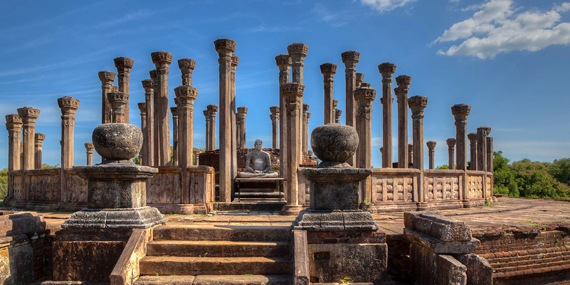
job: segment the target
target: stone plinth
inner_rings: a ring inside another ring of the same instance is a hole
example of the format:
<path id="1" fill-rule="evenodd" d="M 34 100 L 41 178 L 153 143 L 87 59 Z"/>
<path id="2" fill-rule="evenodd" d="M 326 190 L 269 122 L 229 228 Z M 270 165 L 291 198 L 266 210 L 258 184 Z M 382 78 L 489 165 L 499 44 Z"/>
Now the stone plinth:
<path id="1" fill-rule="evenodd" d="M 382 156 L 382 168 L 392 168 L 392 130 L 393 126 L 392 121 L 392 106 L 393 102 L 392 91 L 392 77 L 396 70 L 396 65 L 388 62 L 389 63 L 383 63 L 378 66 L 379 73 L 382 75 L 382 87 L 383 85 L 381 102 L 383 105 L 383 144 L 384 152 Z"/>

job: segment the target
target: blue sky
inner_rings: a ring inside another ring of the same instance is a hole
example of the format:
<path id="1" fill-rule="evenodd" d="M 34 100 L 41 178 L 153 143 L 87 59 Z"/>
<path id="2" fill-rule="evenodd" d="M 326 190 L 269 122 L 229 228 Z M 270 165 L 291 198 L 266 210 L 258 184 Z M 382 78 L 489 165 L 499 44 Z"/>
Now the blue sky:
<path id="1" fill-rule="evenodd" d="M 247 147 L 252 147 L 255 139 L 261 138 L 267 147 L 271 145 L 270 106 L 278 105 L 278 71 L 274 57 L 287 51 L 287 45 L 297 41 L 309 45 L 304 71 L 305 103 L 310 104 L 311 118 L 309 124 L 311 129 L 323 123 L 323 78 L 318 65 L 329 61 L 339 65 L 335 79 L 334 98 L 339 100 L 339 108 L 344 110 L 344 69 L 340 54 L 348 49 L 362 52 L 356 71 L 366 74 L 364 80 L 379 92 L 373 106 L 373 133 L 372 166 L 381 167 L 382 107 L 380 103 L 381 77 L 377 69 L 378 64 L 389 61 L 397 64 L 396 76 L 404 74 L 413 77 L 409 95 L 425 95 L 430 99 L 425 114 L 424 138 L 438 142 L 436 149 L 436 165 L 447 164 L 446 138 L 456 136 L 450 106 L 463 102 L 473 107 L 468 122 L 468 132 L 474 132 L 478 126 L 491 126 L 496 150 L 502 150 L 508 158 L 547 161 L 570 156 L 569 108 L 570 104 L 570 2 L 518 0 L 437 0 L 269 1 L 263 0 L 221 1 L 206 0 L 202 1 L 96 1 L 0 1 L 0 55 L 2 62 L 0 72 L 0 115 L 15 113 L 18 107 L 31 106 L 42 109 L 35 131 L 47 134 L 44 144 L 44 163 L 59 164 L 61 129 L 57 98 L 70 95 L 81 101 L 76 117 L 75 165 L 86 164 L 84 143 L 91 141 L 91 132 L 100 123 L 101 87 L 97 72 L 103 70 L 116 71 L 112 58 L 126 56 L 136 60 L 131 75 L 130 123 L 141 125 L 137 103 L 144 101 L 144 92 L 140 81 L 149 78 L 148 71 L 154 68 L 150 56 L 151 52 L 162 50 L 174 53 L 174 60 L 188 57 L 197 60 L 192 85 L 200 90 L 194 106 L 194 146 L 204 148 L 205 123 L 202 111 L 210 104 L 218 104 L 218 57 L 212 42 L 219 38 L 231 38 L 237 42 L 236 54 L 241 58 L 237 73 L 237 106 L 249 107 L 247 119 Z M 8 133 L 3 127 L 0 136 L 0 168 L 7 167 Z M 173 107 L 174 88 L 181 83 L 179 67 L 174 63 L 170 69 L 170 103 Z M 396 148 L 397 129 L 394 124 L 394 144 Z M 397 113 L 394 103 L 394 123 Z"/>

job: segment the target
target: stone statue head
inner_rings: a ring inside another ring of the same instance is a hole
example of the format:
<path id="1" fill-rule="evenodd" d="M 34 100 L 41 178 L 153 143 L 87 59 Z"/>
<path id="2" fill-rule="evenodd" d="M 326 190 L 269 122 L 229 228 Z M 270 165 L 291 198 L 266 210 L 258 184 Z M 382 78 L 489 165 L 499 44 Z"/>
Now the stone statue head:
<path id="1" fill-rule="evenodd" d="M 263 144 L 262 140 L 261 139 L 257 139 L 254 144 L 254 147 L 256 151 L 261 151 Z"/>

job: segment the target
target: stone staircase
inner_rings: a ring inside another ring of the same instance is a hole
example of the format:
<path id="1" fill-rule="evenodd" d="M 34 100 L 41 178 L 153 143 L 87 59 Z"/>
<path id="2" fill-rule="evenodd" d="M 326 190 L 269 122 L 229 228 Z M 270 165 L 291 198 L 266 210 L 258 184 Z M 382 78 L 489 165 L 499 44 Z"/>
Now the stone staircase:
<path id="1" fill-rule="evenodd" d="M 269 188 L 247 187 L 242 187 L 240 192 L 235 194 L 234 201 L 245 202 L 285 202 L 285 193 L 281 192 L 274 188 Z"/>
<path id="2" fill-rule="evenodd" d="M 263 284 L 271 285 L 292 284 L 292 276 L 294 265 L 292 261 L 292 251 L 290 227 L 215 226 L 209 225 L 197 226 L 179 225 L 174 226 L 164 226 L 154 229 L 153 238 L 147 245 L 147 255 L 140 260 L 140 277 L 135 283 L 140 285 L 161 284 Z"/>

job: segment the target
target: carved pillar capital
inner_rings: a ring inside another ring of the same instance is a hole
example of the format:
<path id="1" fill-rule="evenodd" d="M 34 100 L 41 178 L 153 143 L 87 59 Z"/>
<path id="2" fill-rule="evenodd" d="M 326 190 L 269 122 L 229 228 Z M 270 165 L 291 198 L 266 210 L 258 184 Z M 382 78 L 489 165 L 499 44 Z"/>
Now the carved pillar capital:
<path id="1" fill-rule="evenodd" d="M 11 134 L 14 132 L 20 132 L 22 128 L 22 119 L 16 114 L 10 114 L 5 116 L 6 120 L 6 128 L 10 135 Z"/>
<path id="2" fill-rule="evenodd" d="M 76 110 L 78 109 L 80 101 L 72 97 L 66 96 L 57 99 L 59 107 L 61 110 L 63 115 L 74 115 Z"/>
<path id="3" fill-rule="evenodd" d="M 173 120 L 177 119 L 178 115 L 178 107 L 172 107 L 170 108 L 173 119 Z"/>
<path id="4" fill-rule="evenodd" d="M 469 140 L 471 145 L 477 145 L 477 140 L 478 138 L 477 133 L 469 133 L 467 136 Z"/>
<path id="5" fill-rule="evenodd" d="M 453 150 L 455 147 L 456 143 L 456 139 L 454 138 L 448 138 L 446 141 L 446 143 L 448 147 L 449 150 Z"/>
<path id="6" fill-rule="evenodd" d="M 37 146 L 41 147 L 43 144 L 44 139 L 45 141 L 46 136 L 45 134 L 39 133 L 35 133 L 35 142 L 36 146 Z"/>
<path id="7" fill-rule="evenodd" d="M 322 74 L 324 75 L 329 74 L 333 75 L 336 74 L 337 69 L 337 65 L 333 63 L 325 63 L 319 66 Z"/>
<path id="8" fill-rule="evenodd" d="M 412 112 L 412 119 L 423 119 L 424 117 L 424 110 L 427 106 L 428 100 L 428 98 L 423 96 L 415 96 L 408 99 L 408 105 Z"/>
<path id="9" fill-rule="evenodd" d="M 138 103 L 138 107 L 140 111 L 141 116 L 143 116 L 147 114 L 147 107 L 145 102 L 140 102 L 142 103 Z"/>
<path id="10" fill-rule="evenodd" d="M 129 77 L 130 76 L 130 72 L 133 67 L 134 64 L 134 60 L 130 58 L 124 57 L 119 57 L 114 59 L 114 63 L 120 76 L 125 76 Z"/>
<path id="11" fill-rule="evenodd" d="M 168 75 L 169 72 L 168 69 L 172 61 L 173 54 L 169 53 L 165 51 L 159 51 L 151 53 L 152 62 L 155 64 L 157 74 L 162 75 Z"/>
<path id="12" fill-rule="evenodd" d="M 21 108 L 17 109 L 19 117 L 22 119 L 23 124 L 35 123 L 35 120 L 39 117 L 40 111 L 40 110 L 35 108 L 26 106 L 26 107 Z"/>
<path id="13" fill-rule="evenodd" d="M 338 105 L 338 100 L 333 100 L 333 108 L 336 108 Z"/>
<path id="14" fill-rule="evenodd" d="M 175 95 L 178 100 L 179 104 L 178 108 L 188 108 L 193 106 L 195 98 L 196 99 L 197 98 L 198 90 L 197 88 L 187 85 L 182 85 L 180 86 L 179 86 L 174 89 Z"/>
<path id="15" fill-rule="evenodd" d="M 433 151 L 434 151 L 435 148 L 437 144 L 437 142 L 433 141 L 430 141 L 426 142 L 426 144 L 430 152 Z"/>
<path id="16" fill-rule="evenodd" d="M 356 88 L 360 88 L 362 83 L 364 79 L 364 74 L 362 73 L 356 73 Z"/>
<path id="17" fill-rule="evenodd" d="M 389 62 L 387 62 L 379 65 L 378 66 L 379 73 L 381 74 L 383 78 L 383 82 L 389 80 L 391 84 L 392 77 L 396 70 L 397 65 Z"/>
<path id="18" fill-rule="evenodd" d="M 467 119 L 470 112 L 471 106 L 464 104 L 458 104 L 451 107 L 452 115 L 454 116 L 455 120 L 455 125 L 462 124 L 466 124 Z"/>
<path id="19" fill-rule="evenodd" d="M 340 118 L 342 114 L 342 110 L 338 109 L 335 109 L 335 123 L 340 123 Z"/>
<path id="20" fill-rule="evenodd" d="M 305 86 L 297 83 L 289 83 L 282 85 L 281 90 L 286 99 L 287 105 L 287 109 L 290 110 L 296 110 L 300 109 L 300 105 L 298 104 L 303 95 Z"/>
<path id="21" fill-rule="evenodd" d="M 114 82 L 116 75 L 114 72 L 110 71 L 100 71 L 99 73 L 98 71 L 98 76 L 104 87 L 106 87 L 111 88 L 112 82 Z"/>
<path id="22" fill-rule="evenodd" d="M 491 131 L 491 128 L 487 126 L 483 126 L 476 129 L 478 130 L 476 131 L 480 132 L 486 136 L 490 135 Z"/>
<path id="23" fill-rule="evenodd" d="M 354 92 L 354 98 L 359 106 L 359 113 L 364 111 L 360 109 L 371 108 L 372 104 L 372 103 L 375 99 L 376 95 L 376 90 L 371 88 L 361 88 L 363 87 L 356 89 Z"/>
<path id="24" fill-rule="evenodd" d="M 298 59 L 302 60 L 307 56 L 308 50 L 308 45 L 301 43 L 294 43 L 292 44 L 291 44 L 287 47 L 288 53 L 291 57 L 292 56 L 298 57 Z M 295 61 L 295 59 L 292 60 Z"/>
<path id="25" fill-rule="evenodd" d="M 360 52 L 354 51 L 350 50 L 352 51 L 347 51 L 342 53 L 341 56 L 342 60 L 345 65 L 346 68 L 350 67 L 354 68 L 359 61 L 360 56 Z"/>
<path id="26" fill-rule="evenodd" d="M 107 93 L 107 97 L 112 109 L 112 123 L 125 123 L 125 107 L 129 100 L 130 95 L 122 92 L 111 92 Z"/>
<path id="27" fill-rule="evenodd" d="M 192 85 L 192 75 L 193 71 L 195 68 L 196 61 L 192 59 L 188 58 L 185 58 L 178 60 L 178 65 L 182 75 L 181 77 L 182 79 L 182 85 Z"/>

